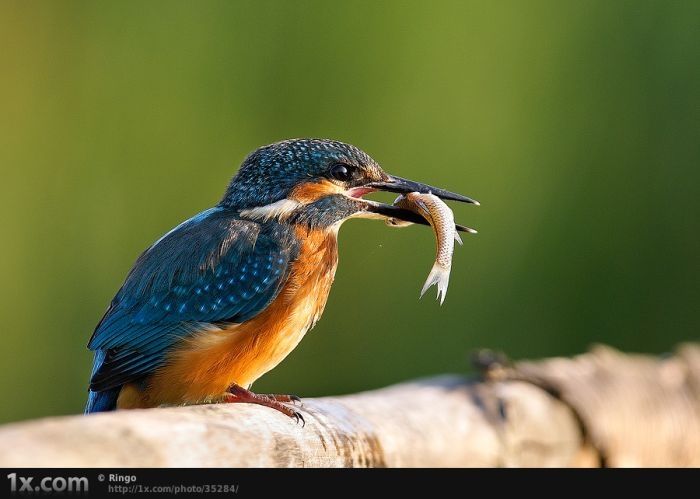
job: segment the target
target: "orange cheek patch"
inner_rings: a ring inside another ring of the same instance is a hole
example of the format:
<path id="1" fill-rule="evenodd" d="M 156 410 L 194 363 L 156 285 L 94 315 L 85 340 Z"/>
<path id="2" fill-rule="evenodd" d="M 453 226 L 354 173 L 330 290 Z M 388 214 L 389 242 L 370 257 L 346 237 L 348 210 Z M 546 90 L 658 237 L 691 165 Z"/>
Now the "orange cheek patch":
<path id="1" fill-rule="evenodd" d="M 308 182 L 300 184 L 291 191 L 289 198 L 303 204 L 308 204 L 330 195 L 344 192 L 343 188 L 327 180 L 323 180 L 319 182 Z"/>

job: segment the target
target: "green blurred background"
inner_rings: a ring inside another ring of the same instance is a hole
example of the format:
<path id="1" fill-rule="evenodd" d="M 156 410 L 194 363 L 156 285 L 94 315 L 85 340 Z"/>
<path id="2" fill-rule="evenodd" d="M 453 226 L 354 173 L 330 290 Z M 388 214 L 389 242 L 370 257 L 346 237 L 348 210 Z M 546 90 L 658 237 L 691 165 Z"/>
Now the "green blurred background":
<path id="1" fill-rule="evenodd" d="M 480 199 L 482 207 L 455 206 L 458 220 L 481 231 L 457 250 L 449 294 L 443 307 L 417 296 L 435 256 L 432 232 L 417 228 L 391 230 L 373 221 L 350 221 L 341 232 L 341 263 L 325 316 L 287 361 L 256 384 L 256 390 L 316 395 L 358 391 L 428 374 L 467 370 L 466 353 L 477 347 L 501 348 L 515 358 L 575 354 L 597 341 L 632 351 L 663 352 L 678 342 L 698 337 L 700 170 L 700 1 L 328 2 L 48 2 L 0 2 L 0 139 L 2 243 L 0 247 L 2 340 L 0 359 L 0 421 L 82 411 L 91 358 L 84 345 L 137 255 L 173 225 L 216 203 L 244 155 L 257 146 L 293 136 L 331 137 L 359 145 L 395 174 L 444 186 Z"/>

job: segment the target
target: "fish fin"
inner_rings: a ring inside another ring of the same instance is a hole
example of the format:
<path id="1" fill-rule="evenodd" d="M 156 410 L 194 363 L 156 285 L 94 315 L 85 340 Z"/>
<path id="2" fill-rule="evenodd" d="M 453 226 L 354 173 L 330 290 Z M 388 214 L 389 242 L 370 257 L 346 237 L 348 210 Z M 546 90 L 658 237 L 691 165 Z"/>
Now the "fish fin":
<path id="1" fill-rule="evenodd" d="M 430 287 L 436 284 L 438 289 L 437 297 L 440 301 L 441 306 L 443 304 L 447 291 L 449 282 L 450 270 L 440 266 L 438 264 L 434 264 L 428 277 L 421 291 L 421 298 Z"/>
<path id="2" fill-rule="evenodd" d="M 425 214 L 430 215 L 430 210 L 428 206 L 423 200 L 419 199 L 415 201 L 416 206 L 418 206 Z"/>
<path id="3" fill-rule="evenodd" d="M 459 243 L 460 246 L 464 245 L 463 244 L 463 242 L 458 232 L 456 230 L 454 233 L 454 237 L 455 241 Z"/>

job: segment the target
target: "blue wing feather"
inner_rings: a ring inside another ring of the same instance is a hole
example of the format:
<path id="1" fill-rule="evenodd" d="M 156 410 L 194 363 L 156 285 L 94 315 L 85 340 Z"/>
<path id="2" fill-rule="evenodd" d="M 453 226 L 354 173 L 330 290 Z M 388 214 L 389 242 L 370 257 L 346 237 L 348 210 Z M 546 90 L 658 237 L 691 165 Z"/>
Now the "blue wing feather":
<path id="1" fill-rule="evenodd" d="M 141 255 L 95 331 L 88 345 L 96 354 L 90 388 L 94 391 L 108 390 L 141 378 L 151 373 L 162 364 L 168 351 L 177 343 L 195 331 L 225 323 L 241 323 L 263 311 L 277 295 L 286 280 L 290 266 L 299 251 L 292 227 L 273 222 L 263 224 L 238 218 L 234 213 L 222 208 L 215 208 L 201 213 L 172 230 Z"/>

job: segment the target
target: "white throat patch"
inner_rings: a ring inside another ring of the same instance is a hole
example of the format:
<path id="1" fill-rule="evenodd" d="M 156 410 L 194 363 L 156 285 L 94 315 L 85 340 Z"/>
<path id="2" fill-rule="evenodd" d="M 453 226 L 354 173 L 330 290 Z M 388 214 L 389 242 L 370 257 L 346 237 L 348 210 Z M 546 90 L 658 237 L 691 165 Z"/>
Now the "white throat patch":
<path id="1" fill-rule="evenodd" d="M 302 204 L 292 199 L 283 199 L 267 205 L 252 208 L 241 211 L 241 216 L 251 219 L 261 221 L 268 221 L 274 218 L 281 220 L 285 220 L 287 218 L 298 208 L 302 206 Z"/>

